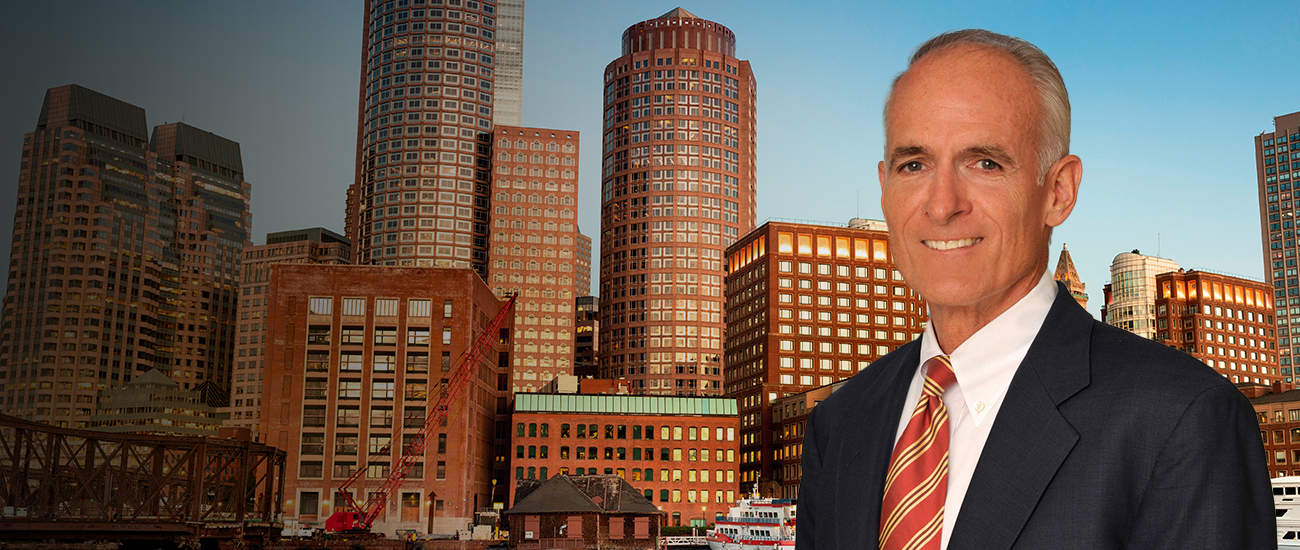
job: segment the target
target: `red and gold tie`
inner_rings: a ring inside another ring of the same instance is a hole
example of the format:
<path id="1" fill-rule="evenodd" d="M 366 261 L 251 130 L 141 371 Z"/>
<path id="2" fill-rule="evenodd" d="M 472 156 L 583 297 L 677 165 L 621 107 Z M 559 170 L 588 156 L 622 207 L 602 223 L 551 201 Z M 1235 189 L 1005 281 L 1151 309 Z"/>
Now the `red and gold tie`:
<path id="1" fill-rule="evenodd" d="M 896 444 L 887 477 L 882 506 L 879 546 L 880 550 L 937 550 L 940 545 L 947 485 L 949 441 L 948 415 L 941 397 L 945 389 L 956 381 L 949 359 L 945 356 L 936 356 L 925 363 L 927 371 L 922 394 L 903 433 Z"/>

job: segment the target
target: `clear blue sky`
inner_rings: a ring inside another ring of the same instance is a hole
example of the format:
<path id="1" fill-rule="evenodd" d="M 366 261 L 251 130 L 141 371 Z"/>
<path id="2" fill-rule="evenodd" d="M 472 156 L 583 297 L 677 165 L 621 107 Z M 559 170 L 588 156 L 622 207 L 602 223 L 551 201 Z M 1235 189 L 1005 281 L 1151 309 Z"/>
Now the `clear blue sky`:
<path id="1" fill-rule="evenodd" d="M 1272 129 L 1272 117 L 1299 110 L 1300 10 L 1294 2 L 1077 2 L 967 3 L 699 1 L 679 5 L 736 32 L 739 56 L 752 62 L 758 83 L 758 216 L 843 222 L 856 215 L 881 219 L 875 164 L 882 155 L 880 109 L 889 82 L 918 43 L 945 30 L 978 26 L 1029 39 L 1053 57 L 1064 75 L 1074 107 L 1073 151 L 1085 160 L 1079 207 L 1055 236 L 1052 263 L 1066 241 L 1098 310 L 1112 257 L 1131 248 L 1173 258 L 1186 267 L 1207 268 L 1264 278 L 1251 136 Z M 0 183 L 0 220 L 12 220 L 22 135 L 34 129 L 45 89 L 74 82 L 145 108 L 150 126 L 180 120 L 240 142 L 247 179 L 253 185 L 253 241 L 261 244 L 266 232 L 315 226 L 342 231 L 344 192 L 353 175 L 363 4 L 354 1 L 74 2 L 6 2 L 0 5 Z M 619 39 L 625 27 L 678 7 L 676 2 L 530 0 L 526 16 L 524 124 L 582 131 L 579 222 L 586 235 L 598 235 L 600 95 L 602 68 L 619 54 Z M 6 222 L 0 232 L 0 257 L 7 257 L 12 227 Z"/>

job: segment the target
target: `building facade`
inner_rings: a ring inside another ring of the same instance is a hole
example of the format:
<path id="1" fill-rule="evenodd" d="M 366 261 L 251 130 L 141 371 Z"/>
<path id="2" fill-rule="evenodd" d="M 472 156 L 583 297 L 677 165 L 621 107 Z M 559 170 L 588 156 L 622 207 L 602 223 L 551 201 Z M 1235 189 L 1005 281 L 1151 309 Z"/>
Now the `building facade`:
<path id="1" fill-rule="evenodd" d="M 1288 373 L 1293 367 L 1293 355 L 1300 354 L 1300 339 L 1294 346 L 1289 343 L 1292 324 L 1300 324 L 1300 278 L 1297 273 L 1295 214 L 1300 201 L 1292 201 L 1294 178 L 1300 179 L 1300 111 L 1274 118 L 1274 131 L 1258 134 L 1254 139 L 1258 190 L 1262 249 L 1266 268 L 1264 281 L 1273 286 L 1273 296 L 1276 302 L 1277 324 L 1280 347 L 1279 352 L 1279 366 Z"/>
<path id="2" fill-rule="evenodd" d="M 1141 254 L 1136 250 L 1116 255 L 1111 266 L 1111 283 L 1105 287 L 1105 304 L 1102 310 L 1102 319 L 1108 324 L 1134 333 L 1149 339 L 1154 339 L 1156 334 L 1155 321 L 1156 275 L 1178 270 L 1179 266 L 1174 260 Z"/>
<path id="3" fill-rule="evenodd" d="M 181 123 L 158 126 L 148 133 L 144 109 L 76 85 L 48 89 L 35 129 L 24 136 L 7 288 L 0 320 L 0 412 L 73 429 L 88 427 L 99 391 L 116 388 L 154 368 L 189 390 L 208 381 L 229 388 L 234 347 L 239 262 L 248 237 L 250 185 L 244 181 L 238 143 Z"/>
<path id="4" fill-rule="evenodd" d="M 637 391 L 654 395 L 722 395 L 722 293 L 724 249 L 753 227 L 756 190 L 755 134 L 756 84 L 748 61 L 736 59 L 735 35 L 723 25 L 701 19 L 679 8 L 660 17 L 632 25 L 623 34 L 621 56 L 606 66 L 604 77 L 604 133 L 602 137 L 600 263 L 601 376 L 633 380 Z"/>
<path id="5" fill-rule="evenodd" d="M 522 99 L 524 56 L 525 0 L 496 0 L 497 18 L 496 45 L 497 56 L 496 71 L 494 82 L 495 92 L 493 102 L 493 121 L 495 125 L 522 126 Z"/>
<path id="6" fill-rule="evenodd" d="M 592 296 L 579 296 L 576 300 L 577 305 L 574 368 L 573 374 L 581 378 L 595 378 L 598 374 L 597 360 L 599 347 L 599 315 L 597 298 Z"/>
<path id="7" fill-rule="evenodd" d="M 639 492 L 665 512 L 666 525 L 685 525 L 693 518 L 712 518 L 736 501 L 739 488 L 737 473 L 737 421 L 735 400 L 727 398 L 642 396 L 638 395 L 536 394 L 516 394 L 512 436 L 514 478 L 544 480 L 553 475 L 616 475 L 627 480 Z M 510 502 L 515 502 L 516 483 L 511 484 Z"/>
<path id="8" fill-rule="evenodd" d="M 260 427 L 267 442 L 287 452 L 285 517 L 318 526 L 342 505 L 335 495 L 344 481 L 361 467 L 366 472 L 351 492 L 360 503 L 385 480 L 400 451 L 424 423 L 458 359 L 504 305 L 472 270 L 357 266 L 277 264 L 270 266 L 266 375 Z M 478 366 L 477 377 L 449 410 L 445 426 L 428 435 L 425 453 L 375 522 L 375 531 L 393 535 L 396 529 L 412 529 L 422 533 L 451 533 L 468 528 L 479 509 L 491 507 L 494 471 L 504 483 L 508 435 L 509 328 L 502 328 L 499 345 L 489 351 Z"/>
<path id="9" fill-rule="evenodd" d="M 577 289 L 576 291 L 578 296 L 591 296 L 591 267 L 592 241 L 590 237 L 582 234 L 579 229 L 577 237 L 577 268 L 576 275 Z"/>
<path id="10" fill-rule="evenodd" d="M 1265 393 L 1250 399 L 1255 409 L 1271 477 L 1300 476 L 1300 390 Z"/>
<path id="11" fill-rule="evenodd" d="M 235 348 L 234 372 L 230 390 L 231 397 L 228 405 L 220 410 L 227 415 L 221 425 L 248 428 L 254 440 L 261 440 L 259 423 L 264 376 L 266 348 L 266 315 L 270 298 L 269 293 L 270 265 L 279 263 L 348 265 L 352 258 L 350 243 L 346 237 L 323 228 L 310 228 L 268 234 L 266 244 L 249 246 L 244 251 L 240 277 L 239 336 Z"/>
<path id="12" fill-rule="evenodd" d="M 490 284 L 500 297 L 517 292 L 513 362 L 513 391 L 535 392 L 555 375 L 572 373 L 574 326 L 573 313 L 577 271 L 577 238 L 576 213 L 579 134 L 573 131 L 502 126 L 495 129 L 493 183 L 492 237 L 490 255 Z"/>
<path id="13" fill-rule="evenodd" d="M 843 380 L 868 367 L 875 360 L 923 334 L 928 319 L 924 300 L 904 282 L 893 262 L 885 222 L 855 219 L 847 227 L 768 221 L 727 249 L 725 395 L 737 399 L 740 416 L 741 482 L 760 482 L 765 496 L 776 493 L 773 458 L 776 449 L 771 406 L 779 398 Z"/>
<path id="14" fill-rule="evenodd" d="M 402 2 L 366 0 L 363 35 L 355 181 L 347 193 L 346 232 L 353 246 L 355 264 L 472 268 L 486 277 L 490 210 L 489 171 L 496 63 L 496 2 L 476 0 L 456 4 L 417 0 Z"/>
<path id="15" fill-rule="evenodd" d="M 1063 283 L 1067 290 L 1080 306 L 1086 310 L 1088 298 L 1085 285 L 1079 276 L 1067 247 L 1063 244 L 1053 276 L 1054 280 Z"/>
<path id="16" fill-rule="evenodd" d="M 1290 382 L 1289 370 L 1279 370 L 1273 304 L 1272 287 L 1263 282 L 1211 272 L 1180 270 L 1156 275 L 1155 322 L 1155 340 L 1193 355 L 1233 382 L 1269 386 L 1278 381 Z"/>
<path id="17" fill-rule="evenodd" d="M 773 434 L 774 445 L 773 456 L 773 479 L 780 487 L 772 487 L 778 498 L 798 499 L 802 471 L 801 458 L 804 435 L 808 418 L 814 408 L 821 402 L 843 386 L 847 379 L 828 385 L 822 386 L 803 392 L 782 397 L 772 402 Z"/>

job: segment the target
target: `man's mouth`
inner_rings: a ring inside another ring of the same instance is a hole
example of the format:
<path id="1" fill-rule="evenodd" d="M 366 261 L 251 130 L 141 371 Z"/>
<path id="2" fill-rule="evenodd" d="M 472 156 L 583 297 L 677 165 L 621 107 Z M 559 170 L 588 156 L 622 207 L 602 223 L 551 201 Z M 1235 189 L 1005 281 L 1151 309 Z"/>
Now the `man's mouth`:
<path id="1" fill-rule="evenodd" d="M 938 250 L 952 250 L 971 246 L 983 240 L 981 237 L 942 241 L 934 240 L 924 240 L 922 241 L 927 247 Z"/>

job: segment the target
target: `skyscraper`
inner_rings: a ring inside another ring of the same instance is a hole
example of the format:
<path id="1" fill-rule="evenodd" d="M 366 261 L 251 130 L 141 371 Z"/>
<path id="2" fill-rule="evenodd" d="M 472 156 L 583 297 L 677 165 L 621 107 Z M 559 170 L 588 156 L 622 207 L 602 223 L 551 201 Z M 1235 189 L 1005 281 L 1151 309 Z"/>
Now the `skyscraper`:
<path id="1" fill-rule="evenodd" d="M 748 61 L 736 60 L 735 35 L 727 28 L 678 8 L 660 17 L 632 25 L 623 33 L 621 56 L 605 67 L 600 250 L 600 370 L 603 377 L 630 379 L 638 392 L 666 395 L 721 395 L 722 360 L 724 249 L 754 226 L 755 183 L 755 81 Z"/>
<path id="2" fill-rule="evenodd" d="M 525 13 L 525 0 L 497 0 L 497 60 L 493 122 L 497 125 L 520 126 L 522 109 L 524 27 Z"/>
<path id="3" fill-rule="evenodd" d="M 148 135 L 144 109 L 76 85 L 48 89 L 35 130 L 24 137 L 8 281 L 0 332 L 0 409 L 7 414 L 66 427 L 87 427 L 99 391 L 117 387 L 154 368 L 189 390 L 209 380 L 228 389 L 234 348 L 239 264 L 250 226 L 249 184 L 244 181 L 239 144 L 180 122 L 158 126 Z"/>
<path id="4" fill-rule="evenodd" d="M 347 234 L 353 245 L 355 263 L 412 266 L 471 267 L 486 277 L 489 212 L 489 170 L 496 59 L 496 2 L 474 0 L 366 0 L 355 179 L 347 194 Z"/>
<path id="5" fill-rule="evenodd" d="M 1266 269 L 1266 282 L 1273 286 L 1277 317 L 1279 364 L 1283 373 L 1289 375 L 1292 368 L 1292 356 L 1300 352 L 1300 339 L 1293 348 L 1289 327 L 1293 319 L 1300 324 L 1300 279 L 1297 275 L 1297 251 L 1295 233 L 1295 216 L 1300 200 L 1292 201 L 1293 174 L 1300 179 L 1300 111 L 1274 118 L 1274 131 L 1258 134 L 1254 139 L 1257 168 L 1262 247 Z"/>
<path id="6" fill-rule="evenodd" d="M 574 315 L 577 262 L 577 237 L 576 214 L 579 135 L 576 131 L 500 126 L 495 129 L 490 284 L 498 296 L 520 295 L 515 310 L 513 364 L 513 390 L 527 392 L 536 391 L 558 374 L 571 374 L 574 355 Z"/>

